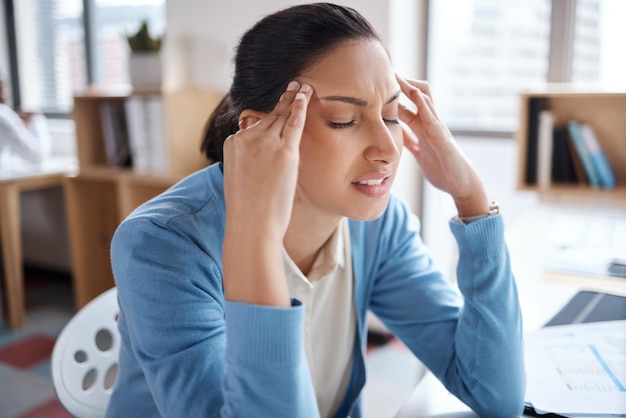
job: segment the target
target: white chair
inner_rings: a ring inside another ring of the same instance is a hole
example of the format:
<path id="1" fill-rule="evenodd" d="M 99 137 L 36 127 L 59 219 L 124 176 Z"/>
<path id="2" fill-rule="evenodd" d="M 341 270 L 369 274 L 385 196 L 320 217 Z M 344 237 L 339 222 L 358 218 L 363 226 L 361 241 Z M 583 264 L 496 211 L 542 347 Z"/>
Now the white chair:
<path id="1" fill-rule="evenodd" d="M 55 343 L 52 355 L 52 377 L 56 393 L 63 406 L 73 415 L 80 418 L 93 418 L 104 417 L 118 370 L 118 358 L 120 346 L 120 338 L 117 326 L 119 311 L 116 288 L 112 288 L 98 296 L 81 309 L 66 325 Z"/>

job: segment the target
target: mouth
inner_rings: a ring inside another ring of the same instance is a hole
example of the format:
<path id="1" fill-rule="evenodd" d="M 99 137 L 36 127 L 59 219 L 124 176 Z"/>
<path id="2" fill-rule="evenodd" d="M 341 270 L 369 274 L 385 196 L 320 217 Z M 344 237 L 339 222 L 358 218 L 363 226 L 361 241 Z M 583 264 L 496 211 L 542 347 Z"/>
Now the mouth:
<path id="1" fill-rule="evenodd" d="M 385 182 L 392 176 L 393 170 L 389 169 L 389 170 L 378 172 L 370 172 L 359 177 L 352 182 L 352 184 L 359 185 L 364 185 L 375 186 L 383 184 Z"/>
<path id="2" fill-rule="evenodd" d="M 386 178 L 376 179 L 370 179 L 362 180 L 352 183 L 355 184 L 360 185 L 377 186 L 381 185 L 388 177 L 384 177 Z"/>
<path id="3" fill-rule="evenodd" d="M 352 182 L 353 187 L 358 191 L 366 196 L 378 198 L 387 195 L 390 189 L 391 185 L 390 181 L 392 173 L 390 170 L 386 172 L 370 173 Z"/>

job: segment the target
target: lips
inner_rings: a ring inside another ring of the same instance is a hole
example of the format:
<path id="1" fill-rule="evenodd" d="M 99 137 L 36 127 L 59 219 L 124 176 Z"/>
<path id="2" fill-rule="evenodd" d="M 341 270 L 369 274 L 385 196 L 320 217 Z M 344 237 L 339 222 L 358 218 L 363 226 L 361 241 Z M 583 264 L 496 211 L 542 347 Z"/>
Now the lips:
<path id="1" fill-rule="evenodd" d="M 382 173 L 381 172 L 369 173 L 353 181 L 352 183 L 356 190 L 369 197 L 382 197 L 388 194 L 391 186 L 390 178 L 392 173 L 390 170 Z"/>

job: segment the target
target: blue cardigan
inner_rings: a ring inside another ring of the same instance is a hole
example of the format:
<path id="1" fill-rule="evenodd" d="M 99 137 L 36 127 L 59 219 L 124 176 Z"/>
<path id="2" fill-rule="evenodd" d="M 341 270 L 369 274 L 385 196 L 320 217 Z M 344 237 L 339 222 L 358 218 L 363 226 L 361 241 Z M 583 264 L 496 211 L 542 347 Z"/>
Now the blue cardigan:
<path id="1" fill-rule="evenodd" d="M 221 164 L 215 164 L 184 179 L 164 193 L 135 210 L 116 230 L 110 251 L 120 307 L 119 328 L 122 340 L 118 376 L 108 409 L 107 417 L 319 417 L 303 345 L 304 306 L 294 298 L 291 308 L 276 308 L 229 302 L 224 299 L 221 265 L 225 218 Z M 500 215 L 491 216 L 466 225 L 452 221 L 450 226 L 459 246 L 458 283 L 461 293 L 436 269 L 419 235 L 419 221 L 398 198 L 392 196 L 384 214 L 373 222 L 349 221 L 354 279 L 354 299 L 358 323 L 352 378 L 337 417 L 360 417 L 360 394 L 365 382 L 366 311 L 370 308 L 452 392 L 483 417 L 520 417 L 525 389 L 521 316 Z"/>

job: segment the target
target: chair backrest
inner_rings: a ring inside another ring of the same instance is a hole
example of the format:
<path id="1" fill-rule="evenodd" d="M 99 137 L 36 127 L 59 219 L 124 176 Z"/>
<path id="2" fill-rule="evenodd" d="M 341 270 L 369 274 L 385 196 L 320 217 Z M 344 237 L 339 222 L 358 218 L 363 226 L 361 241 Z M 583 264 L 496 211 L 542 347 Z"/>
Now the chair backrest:
<path id="1" fill-rule="evenodd" d="M 63 406 L 73 415 L 80 418 L 89 418 L 104 417 L 118 370 L 118 360 L 120 345 L 120 338 L 117 326 L 119 311 L 116 288 L 112 288 L 98 296 L 81 309 L 67 324 L 60 334 L 54 346 L 51 365 L 53 382 L 56 393 Z"/>

